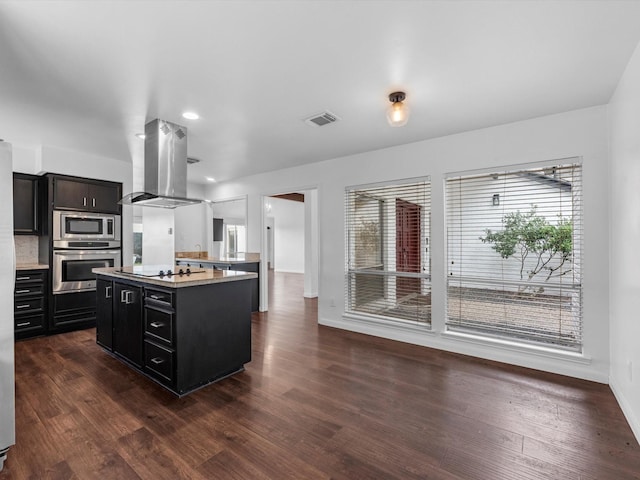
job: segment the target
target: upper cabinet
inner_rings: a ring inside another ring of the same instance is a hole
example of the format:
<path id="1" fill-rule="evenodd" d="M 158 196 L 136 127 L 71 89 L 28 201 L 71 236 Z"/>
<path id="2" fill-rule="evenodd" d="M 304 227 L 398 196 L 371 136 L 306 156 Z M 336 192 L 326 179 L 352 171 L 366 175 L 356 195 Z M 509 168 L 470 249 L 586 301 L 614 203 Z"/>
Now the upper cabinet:
<path id="1" fill-rule="evenodd" d="M 39 235 L 41 232 L 41 212 L 40 191 L 39 187 L 41 178 L 37 176 L 19 173 L 13 173 L 13 204 L 14 234 L 29 235 Z"/>
<path id="2" fill-rule="evenodd" d="M 120 183 L 54 175 L 49 175 L 51 180 L 50 187 L 53 193 L 52 198 L 52 205 L 54 209 L 62 209 L 108 213 L 121 213 L 121 206 L 117 203 L 122 197 L 122 188 Z"/>

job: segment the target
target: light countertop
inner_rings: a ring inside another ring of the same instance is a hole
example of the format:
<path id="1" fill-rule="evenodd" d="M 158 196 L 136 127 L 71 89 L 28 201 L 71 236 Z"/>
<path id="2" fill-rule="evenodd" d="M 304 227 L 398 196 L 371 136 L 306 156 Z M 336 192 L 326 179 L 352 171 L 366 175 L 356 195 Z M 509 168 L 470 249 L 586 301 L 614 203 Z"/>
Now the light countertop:
<path id="1" fill-rule="evenodd" d="M 230 264 L 243 263 L 253 263 L 260 262 L 260 253 L 239 253 L 234 255 L 226 255 L 215 257 L 210 256 L 199 258 L 176 258 L 176 261 L 199 263 L 226 263 Z"/>
<path id="2" fill-rule="evenodd" d="M 40 270 L 49 269 L 49 266 L 45 264 L 33 263 L 20 263 L 16 264 L 16 270 L 20 271 L 21 270 Z"/>
<path id="3" fill-rule="evenodd" d="M 143 283 L 171 288 L 177 288 L 226 282 L 257 278 L 257 273 L 229 270 L 221 270 L 205 269 L 204 271 L 192 273 L 188 275 L 176 275 L 160 277 L 150 277 L 138 276 L 133 274 L 133 267 L 130 266 L 120 267 L 96 268 L 92 270 L 95 274 L 130 280 Z"/>

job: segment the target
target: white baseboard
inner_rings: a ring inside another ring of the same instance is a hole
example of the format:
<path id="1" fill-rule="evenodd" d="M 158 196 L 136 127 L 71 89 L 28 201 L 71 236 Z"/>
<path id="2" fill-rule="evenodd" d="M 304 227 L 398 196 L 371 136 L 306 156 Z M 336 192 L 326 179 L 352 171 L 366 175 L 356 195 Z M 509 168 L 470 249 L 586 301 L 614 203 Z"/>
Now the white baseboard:
<path id="1" fill-rule="evenodd" d="M 611 376 L 609 385 L 618 403 L 638 442 L 640 443 L 640 423 L 633 410 L 630 403 L 623 394 L 621 389 L 618 386 L 618 382 Z"/>

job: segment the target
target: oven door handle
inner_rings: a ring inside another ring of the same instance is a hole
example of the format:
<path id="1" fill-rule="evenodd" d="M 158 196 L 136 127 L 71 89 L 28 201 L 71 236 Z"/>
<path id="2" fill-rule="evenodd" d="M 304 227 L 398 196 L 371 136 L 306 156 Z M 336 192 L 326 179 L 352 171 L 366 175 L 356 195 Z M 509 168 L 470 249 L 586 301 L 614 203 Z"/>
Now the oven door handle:
<path id="1" fill-rule="evenodd" d="M 82 249 L 74 250 L 54 250 L 53 253 L 55 255 L 62 256 L 85 255 L 89 255 L 93 256 L 102 255 L 106 256 L 109 255 L 117 255 L 121 253 L 121 248 L 116 248 L 109 250 L 96 250 L 86 249 L 84 246 Z"/>

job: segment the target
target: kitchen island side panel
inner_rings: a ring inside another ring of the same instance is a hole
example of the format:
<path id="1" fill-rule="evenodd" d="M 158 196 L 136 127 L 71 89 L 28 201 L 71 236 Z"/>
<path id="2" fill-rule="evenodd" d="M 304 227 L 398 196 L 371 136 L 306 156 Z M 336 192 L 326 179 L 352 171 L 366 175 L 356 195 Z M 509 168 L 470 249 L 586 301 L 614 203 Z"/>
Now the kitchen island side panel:
<path id="1" fill-rule="evenodd" d="M 247 279 L 230 282 L 212 284 L 180 289 L 176 289 L 176 310 L 178 314 L 176 320 L 176 367 L 177 391 L 182 393 L 239 370 L 251 359 L 251 281 Z"/>

